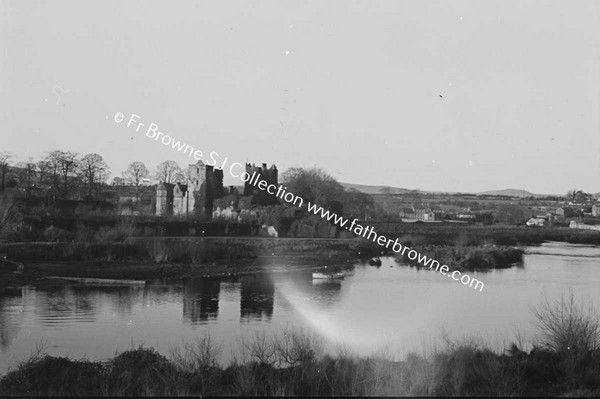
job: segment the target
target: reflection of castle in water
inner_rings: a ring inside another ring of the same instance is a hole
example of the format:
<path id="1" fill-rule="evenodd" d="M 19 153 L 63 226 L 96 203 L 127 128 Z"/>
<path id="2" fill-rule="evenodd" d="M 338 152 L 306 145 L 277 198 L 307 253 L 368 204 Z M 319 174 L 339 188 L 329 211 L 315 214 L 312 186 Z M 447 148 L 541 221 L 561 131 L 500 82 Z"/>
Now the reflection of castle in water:
<path id="1" fill-rule="evenodd" d="M 242 276 L 239 280 L 241 284 L 240 292 L 241 298 L 240 305 L 241 319 L 261 319 L 263 315 L 268 318 L 272 317 L 274 304 L 274 294 L 275 288 L 271 279 L 265 276 L 255 275 L 250 276 Z"/>
<path id="2" fill-rule="evenodd" d="M 0 352 L 5 352 L 8 348 L 13 340 L 17 335 L 24 316 L 22 312 L 17 312 L 12 309 L 15 308 L 22 302 L 21 294 L 20 290 L 16 292 L 0 296 Z"/>
<path id="3" fill-rule="evenodd" d="M 183 315 L 184 319 L 193 323 L 205 322 L 211 319 L 216 319 L 218 315 L 219 304 L 220 284 L 219 280 L 195 279 L 184 281 L 183 292 Z"/>

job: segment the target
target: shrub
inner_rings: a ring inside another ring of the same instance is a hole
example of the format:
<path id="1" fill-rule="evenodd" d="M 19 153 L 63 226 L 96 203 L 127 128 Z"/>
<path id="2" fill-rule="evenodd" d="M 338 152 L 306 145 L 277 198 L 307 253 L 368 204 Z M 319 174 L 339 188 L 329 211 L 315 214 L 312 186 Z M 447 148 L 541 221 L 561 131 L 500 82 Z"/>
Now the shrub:
<path id="1" fill-rule="evenodd" d="M 140 346 L 139 348 L 121 353 L 112 360 L 108 366 L 110 370 L 107 377 L 108 384 L 111 388 L 111 394 L 121 396 L 154 396 L 158 395 L 163 396 L 173 396 L 179 394 L 178 384 L 180 380 L 178 376 L 177 370 L 173 363 L 169 362 L 165 356 L 161 355 L 152 349 L 147 349 Z"/>
<path id="2" fill-rule="evenodd" d="M 29 361 L 21 365 L 17 370 L 10 372 L 0 380 L 0 395 L 37 396 L 88 396 L 101 394 L 105 391 L 102 364 L 86 361 L 75 361 L 62 357 L 52 357 L 47 355 L 42 357 L 34 357 Z"/>
<path id="3" fill-rule="evenodd" d="M 134 235 L 135 231 L 135 226 L 133 218 L 121 217 L 118 222 L 114 227 L 110 227 L 104 226 L 99 229 L 94 236 L 94 241 L 99 242 L 123 242 Z"/>
<path id="4" fill-rule="evenodd" d="M 586 304 L 576 301 L 572 291 L 566 296 L 564 295 L 552 302 L 547 299 L 540 305 L 533 309 L 534 314 L 541 332 L 540 345 L 545 349 L 551 350 L 557 353 L 576 352 L 585 353 L 599 348 L 600 342 L 600 318 L 594 306 L 590 303 Z"/>

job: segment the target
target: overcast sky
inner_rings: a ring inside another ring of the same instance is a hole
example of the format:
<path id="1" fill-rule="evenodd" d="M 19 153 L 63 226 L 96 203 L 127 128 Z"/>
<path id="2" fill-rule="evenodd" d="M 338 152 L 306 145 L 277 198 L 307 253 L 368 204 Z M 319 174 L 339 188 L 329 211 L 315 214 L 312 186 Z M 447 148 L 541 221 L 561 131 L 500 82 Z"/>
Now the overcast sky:
<path id="1" fill-rule="evenodd" d="M 436 190 L 477 192 L 491 189 L 520 188 L 539 193 L 563 193 L 575 187 L 592 193 L 600 190 L 600 1 L 546 1 L 279 1 L 29 1 L 0 1 L 0 149 L 14 152 L 19 160 L 38 158 L 51 149 L 101 153 L 115 175 L 138 159 L 152 169 L 162 160 L 172 159 L 186 166 L 192 159 L 113 122 L 114 113 L 139 114 L 142 122 L 159 124 L 159 129 L 208 153 L 213 150 L 232 161 L 276 164 L 281 171 L 293 166 L 321 166 L 340 181 Z M 226 174 L 226 183 L 236 183 Z"/>

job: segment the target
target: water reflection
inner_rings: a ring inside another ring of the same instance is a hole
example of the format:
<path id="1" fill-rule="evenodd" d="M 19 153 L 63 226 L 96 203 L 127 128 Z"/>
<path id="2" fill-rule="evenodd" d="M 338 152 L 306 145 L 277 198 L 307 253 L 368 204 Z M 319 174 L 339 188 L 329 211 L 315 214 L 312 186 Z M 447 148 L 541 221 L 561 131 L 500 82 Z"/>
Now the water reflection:
<path id="1" fill-rule="evenodd" d="M 9 347 L 19 331 L 22 320 L 24 316 L 22 309 L 18 309 L 21 301 L 21 290 L 17 290 L 13 292 L 3 294 L 0 298 L 0 351 L 5 352 Z"/>
<path id="2" fill-rule="evenodd" d="M 248 320 L 260 320 L 264 317 L 269 320 L 273 313 L 275 287 L 273 282 L 269 276 L 265 275 L 251 275 L 249 276 L 243 276 L 239 278 L 240 286 L 240 312 L 242 321 Z"/>
<path id="3" fill-rule="evenodd" d="M 45 288 L 42 295 L 35 294 L 34 305 L 34 313 L 42 320 L 43 324 L 59 324 L 66 319 L 76 319 L 79 321 L 88 321 L 93 322 L 96 318 L 96 304 L 99 296 L 106 296 L 106 291 L 102 288 L 67 286 L 51 286 Z"/>
<path id="4" fill-rule="evenodd" d="M 342 285 L 341 281 L 334 281 L 319 279 L 315 279 L 317 280 L 312 280 L 312 286 L 315 293 L 320 294 L 326 294 L 327 297 L 331 297 L 335 293 L 339 293 L 341 289 Z"/>
<path id="5" fill-rule="evenodd" d="M 171 281 L 160 280 L 148 280 L 143 288 L 142 300 L 141 301 L 143 307 L 160 306 L 175 301 L 179 301 L 183 290 L 181 284 Z M 132 302 L 136 303 L 138 299 L 134 297 Z"/>
<path id="6" fill-rule="evenodd" d="M 217 318 L 219 309 L 220 282 L 218 280 L 200 279 L 191 279 L 184 282 L 183 287 L 183 316 L 186 321 L 196 324 Z"/>
<path id="7" fill-rule="evenodd" d="M 312 272 L 298 272 L 296 273 L 288 273 L 284 275 L 278 275 L 274 280 L 277 290 L 277 302 L 276 307 L 281 309 L 286 312 L 292 312 L 298 304 L 311 303 L 316 305 L 321 309 L 331 309 L 340 303 L 341 298 L 342 288 L 347 280 L 336 280 L 312 279 Z M 350 273 L 350 270 L 345 271 Z"/>

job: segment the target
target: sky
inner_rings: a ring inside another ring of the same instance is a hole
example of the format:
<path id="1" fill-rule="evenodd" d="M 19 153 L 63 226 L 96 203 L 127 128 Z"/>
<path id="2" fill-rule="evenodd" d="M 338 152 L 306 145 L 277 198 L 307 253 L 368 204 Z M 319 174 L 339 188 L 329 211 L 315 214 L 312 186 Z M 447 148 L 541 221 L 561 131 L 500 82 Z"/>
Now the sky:
<path id="1" fill-rule="evenodd" d="M 171 158 L 183 166 L 196 161 L 151 139 L 113 119 L 117 112 L 140 115 L 140 121 L 208 153 L 214 151 L 231 162 L 276 164 L 281 173 L 290 167 L 321 167 L 340 181 L 361 184 L 384 185 L 424 190 L 472 192 L 509 188 L 524 189 L 535 193 L 562 194 L 574 187 L 589 192 L 600 192 L 600 1 L 332 1 L 316 0 L 294 1 L 52 1 L 0 0 L 0 150 L 16 153 L 16 160 L 38 159 L 52 149 L 101 154 L 116 176 L 134 161 L 143 161 L 152 171 L 158 163 Z M 235 184 L 239 181 L 225 173 L 225 184 Z"/>

